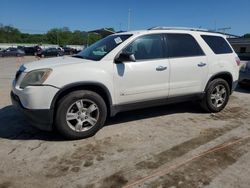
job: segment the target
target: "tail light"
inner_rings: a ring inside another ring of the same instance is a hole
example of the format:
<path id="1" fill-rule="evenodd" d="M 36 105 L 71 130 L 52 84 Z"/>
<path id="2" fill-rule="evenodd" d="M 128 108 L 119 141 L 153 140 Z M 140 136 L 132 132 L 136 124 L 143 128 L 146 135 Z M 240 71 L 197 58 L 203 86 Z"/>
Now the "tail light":
<path id="1" fill-rule="evenodd" d="M 235 58 L 237 66 L 240 66 L 240 62 L 241 64 L 239 57 L 237 57 Z"/>

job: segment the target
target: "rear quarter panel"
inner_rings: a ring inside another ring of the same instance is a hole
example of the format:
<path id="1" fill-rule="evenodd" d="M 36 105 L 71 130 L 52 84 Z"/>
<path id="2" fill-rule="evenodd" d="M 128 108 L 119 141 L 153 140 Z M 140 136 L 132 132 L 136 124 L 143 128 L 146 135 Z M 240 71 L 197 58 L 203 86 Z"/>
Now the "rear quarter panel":
<path id="1" fill-rule="evenodd" d="M 234 51 L 230 44 L 228 43 L 232 49 L 233 51 L 233 53 L 227 54 L 215 54 L 205 41 L 204 41 L 200 35 L 201 34 L 196 34 L 197 39 L 202 47 L 207 57 L 208 63 L 208 74 L 206 79 L 207 83 L 211 77 L 222 72 L 227 72 L 231 74 L 233 78 L 233 81 L 237 81 L 239 77 L 239 67 L 236 62 L 237 55 Z M 206 85 L 205 84 L 203 90 L 205 90 Z M 225 38 L 224 36 L 218 35 L 219 36 Z"/>

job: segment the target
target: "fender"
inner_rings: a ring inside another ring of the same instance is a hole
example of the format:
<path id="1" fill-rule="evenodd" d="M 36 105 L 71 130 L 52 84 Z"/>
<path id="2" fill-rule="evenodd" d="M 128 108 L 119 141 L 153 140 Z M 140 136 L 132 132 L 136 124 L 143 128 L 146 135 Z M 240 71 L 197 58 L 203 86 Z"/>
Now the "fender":
<path id="1" fill-rule="evenodd" d="M 74 88 L 87 86 L 88 87 L 95 87 L 95 86 L 102 89 L 105 93 L 107 96 L 108 103 L 109 107 L 111 107 L 113 103 L 111 95 L 108 89 L 104 84 L 97 82 L 88 82 L 90 81 L 84 82 L 84 81 L 82 82 L 77 82 L 69 84 L 66 85 L 61 88 L 60 89 L 56 94 L 53 99 L 50 108 L 52 113 L 54 114 L 55 107 L 56 103 L 60 97 L 63 93 L 69 91 L 70 89 L 74 89 Z"/>

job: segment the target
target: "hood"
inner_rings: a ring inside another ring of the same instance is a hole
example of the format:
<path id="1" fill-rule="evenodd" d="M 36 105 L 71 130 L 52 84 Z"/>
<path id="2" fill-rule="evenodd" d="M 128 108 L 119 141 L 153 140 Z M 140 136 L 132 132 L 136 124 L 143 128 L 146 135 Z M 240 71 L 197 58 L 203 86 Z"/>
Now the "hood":
<path id="1" fill-rule="evenodd" d="M 26 70 L 23 71 L 27 72 L 38 69 L 48 68 L 52 68 L 52 69 L 58 66 L 62 66 L 71 64 L 86 63 L 92 62 L 94 61 L 79 58 L 69 57 L 57 57 L 53 58 L 49 58 L 36 61 L 24 64 L 22 67 Z"/>

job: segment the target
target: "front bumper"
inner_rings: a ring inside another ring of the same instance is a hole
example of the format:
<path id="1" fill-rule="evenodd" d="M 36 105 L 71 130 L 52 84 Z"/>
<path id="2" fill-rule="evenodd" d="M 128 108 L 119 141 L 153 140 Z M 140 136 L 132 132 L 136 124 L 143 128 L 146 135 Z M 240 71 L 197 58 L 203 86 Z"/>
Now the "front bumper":
<path id="1" fill-rule="evenodd" d="M 12 103 L 18 110 L 22 112 L 31 124 L 35 127 L 41 130 L 50 131 L 52 130 L 53 118 L 53 114 L 52 110 L 48 109 L 37 109 L 33 110 L 23 107 L 18 96 L 11 92 L 11 97 Z"/>

